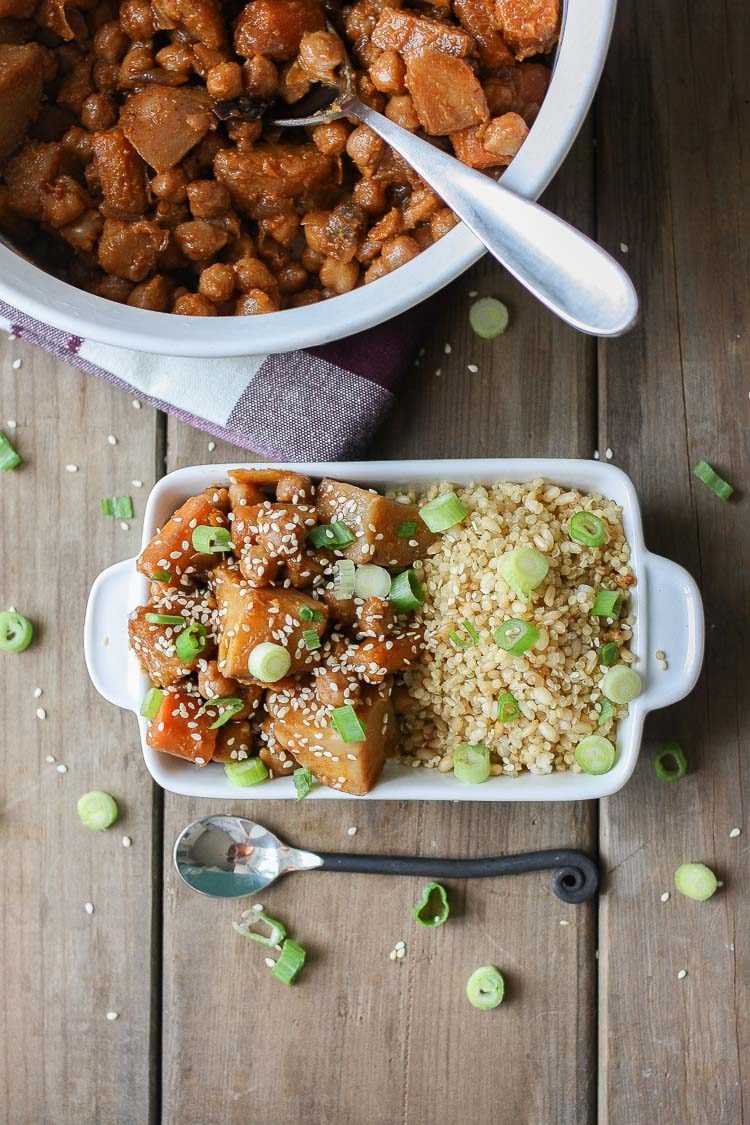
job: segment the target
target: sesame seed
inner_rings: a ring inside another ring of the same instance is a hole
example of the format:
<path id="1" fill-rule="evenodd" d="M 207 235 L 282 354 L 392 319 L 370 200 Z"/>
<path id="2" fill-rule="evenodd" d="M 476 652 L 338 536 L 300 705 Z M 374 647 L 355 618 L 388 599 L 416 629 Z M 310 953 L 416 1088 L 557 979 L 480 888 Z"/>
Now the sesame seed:
<path id="1" fill-rule="evenodd" d="M 140 401 L 136 399 L 132 400 L 132 405 L 134 409 L 139 410 L 141 409 L 142 405 Z"/>
<path id="2" fill-rule="evenodd" d="M 140 488 L 143 487 L 143 481 L 141 480 L 135 479 L 131 481 L 132 486 L 136 488 Z"/>
<path id="3" fill-rule="evenodd" d="M 55 756 L 50 754 L 46 755 L 45 760 L 48 764 L 54 764 L 56 760 Z"/>
<path id="4" fill-rule="evenodd" d="M 444 352 L 446 355 L 450 355 L 452 351 L 452 347 L 450 343 L 445 343 L 444 348 Z"/>
<path id="5" fill-rule="evenodd" d="M 95 909 L 93 903 L 87 901 L 84 905 L 85 912 L 89 915 L 93 915 Z"/>
<path id="6" fill-rule="evenodd" d="M 17 428 L 17 423 L 15 419 L 8 419 L 6 422 L 7 428 L 14 430 Z"/>
<path id="7" fill-rule="evenodd" d="M 118 444 L 118 439 L 112 434 L 107 435 L 107 441 L 110 445 L 114 446 Z"/>
<path id="8" fill-rule="evenodd" d="M 608 447 L 605 452 L 605 456 L 608 461 L 611 461 L 613 458 L 613 453 L 612 449 Z"/>
<path id="9" fill-rule="evenodd" d="M 560 920 L 560 926 L 565 926 L 566 928 L 570 924 L 568 920 L 562 919 L 564 920 Z"/>
<path id="10" fill-rule="evenodd" d="M 622 253 L 627 253 L 629 250 L 629 245 L 624 242 L 620 242 L 620 249 Z"/>
<path id="11" fill-rule="evenodd" d="M 120 528 L 125 531 L 128 531 L 130 526 L 128 522 L 123 520 L 124 521 L 120 521 Z"/>
<path id="12" fill-rule="evenodd" d="M 476 364 L 468 364 L 467 369 L 470 373 L 474 374 L 478 373 L 479 369 Z"/>
<path id="13" fill-rule="evenodd" d="M 43 693 L 41 688 L 40 687 L 36 687 L 33 692 L 34 698 L 39 698 L 41 697 Z"/>
<path id="14" fill-rule="evenodd" d="M 666 891 L 665 890 L 660 897 L 662 902 L 666 902 L 669 901 L 670 897 L 670 893 Z"/>
<path id="15" fill-rule="evenodd" d="M 479 295 L 477 290 L 470 290 L 468 293 L 468 297 L 471 299 L 475 298 Z"/>
<path id="16" fill-rule="evenodd" d="M 395 948 L 397 952 L 402 949 L 405 949 L 405 942 L 402 940 L 396 942 L 394 948 Z"/>
<path id="17" fill-rule="evenodd" d="M 680 969 L 677 974 L 677 978 L 678 980 L 682 980 L 686 978 L 687 974 L 687 970 L 683 969 Z"/>
<path id="18" fill-rule="evenodd" d="M 47 716 L 47 713 L 45 709 L 41 707 L 36 709 L 36 717 L 40 720 L 46 720 Z"/>
<path id="19" fill-rule="evenodd" d="M 106 1019 L 111 1022 L 117 1020 L 119 1015 L 116 1011 L 110 1011 L 106 1013 Z"/>
<path id="20" fill-rule="evenodd" d="M 394 962 L 397 958 L 397 953 L 395 949 L 392 949 L 389 954 L 389 958 Z"/>
<path id="21" fill-rule="evenodd" d="M 13 360 L 12 365 L 13 370 L 19 370 L 22 365 L 22 361 L 19 357 Z"/>
<path id="22" fill-rule="evenodd" d="M 405 956 L 406 952 L 405 948 L 401 948 L 396 951 L 396 955 L 397 959 L 403 959 Z"/>
<path id="23" fill-rule="evenodd" d="M 131 846 L 132 842 L 131 837 L 124 835 L 121 842 L 123 847 L 128 848 Z"/>
<path id="24" fill-rule="evenodd" d="M 729 834 L 730 838 L 737 838 L 741 833 L 741 827 L 735 827 L 731 829 Z"/>
<path id="25" fill-rule="evenodd" d="M 57 765 L 56 769 L 59 774 L 67 774 L 67 766 L 61 763 Z"/>
<path id="26" fill-rule="evenodd" d="M 267 956 L 264 960 L 267 967 L 273 969 L 276 963 L 273 958 Z"/>
<path id="27" fill-rule="evenodd" d="M 356 834 L 358 830 L 356 826 L 350 826 L 347 830 L 347 834 L 351 837 L 352 837 Z"/>
<path id="28" fill-rule="evenodd" d="M 207 447 L 209 452 L 213 452 L 216 448 L 216 443 L 213 441 L 209 441 Z"/>

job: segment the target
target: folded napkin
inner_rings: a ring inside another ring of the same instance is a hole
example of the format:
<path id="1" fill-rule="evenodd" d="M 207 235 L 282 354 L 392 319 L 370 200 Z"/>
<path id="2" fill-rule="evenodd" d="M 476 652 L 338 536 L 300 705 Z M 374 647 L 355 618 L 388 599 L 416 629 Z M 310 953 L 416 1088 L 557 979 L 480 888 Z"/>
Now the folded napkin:
<path id="1" fill-rule="evenodd" d="M 0 326 L 88 374 L 94 375 L 211 435 L 257 453 L 270 460 L 306 461 L 343 459 L 361 452 L 393 403 L 396 388 L 409 367 L 419 344 L 422 314 L 416 310 L 360 334 L 329 345 L 283 354 L 214 359 L 173 358 L 125 350 L 82 339 L 41 323 L 0 301 Z"/>

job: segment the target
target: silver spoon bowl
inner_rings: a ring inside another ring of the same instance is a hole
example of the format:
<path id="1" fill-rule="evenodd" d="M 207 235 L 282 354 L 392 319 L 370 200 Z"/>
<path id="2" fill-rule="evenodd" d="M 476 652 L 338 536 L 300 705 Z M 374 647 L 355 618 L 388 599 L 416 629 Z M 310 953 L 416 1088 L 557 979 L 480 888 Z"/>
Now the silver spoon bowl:
<path id="1" fill-rule="evenodd" d="M 174 847 L 174 861 L 178 874 L 192 890 L 212 898 L 239 898 L 257 894 L 287 872 L 320 870 L 367 874 L 413 875 L 428 878 L 468 878 L 497 876 L 553 869 L 552 890 L 565 903 L 581 903 L 591 898 L 598 888 L 598 870 L 596 865 L 586 854 L 570 849 L 549 850 L 507 856 L 473 859 L 363 855 L 346 853 L 315 853 L 289 846 L 262 825 L 241 817 L 217 815 L 196 819 L 181 832 Z"/>

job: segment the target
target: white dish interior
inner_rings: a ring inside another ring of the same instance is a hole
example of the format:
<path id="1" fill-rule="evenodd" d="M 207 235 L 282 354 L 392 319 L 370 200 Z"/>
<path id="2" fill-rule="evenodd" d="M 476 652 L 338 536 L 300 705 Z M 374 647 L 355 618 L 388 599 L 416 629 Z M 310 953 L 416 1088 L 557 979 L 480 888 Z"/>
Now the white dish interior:
<path id="1" fill-rule="evenodd" d="M 619 725 L 614 769 L 601 777 L 569 772 L 492 778 L 480 785 L 468 786 L 447 775 L 388 762 L 379 784 L 364 799 L 522 801 L 578 800 L 609 795 L 621 788 L 633 772 L 638 756 L 645 715 L 651 710 L 670 705 L 689 693 L 699 676 L 703 652 L 703 617 L 700 595 L 693 579 L 681 566 L 645 550 L 637 495 L 630 479 L 614 466 L 594 461 L 541 459 L 473 460 L 307 464 L 287 466 L 316 478 L 330 476 L 380 490 L 438 482 L 491 484 L 498 481 L 529 482 L 540 477 L 557 484 L 607 496 L 622 506 L 624 530 L 631 549 L 631 563 L 638 582 L 631 595 L 636 620 L 631 644 L 645 692 L 631 704 L 627 718 Z M 85 649 L 88 670 L 98 691 L 111 702 L 137 713 L 149 683 L 128 647 L 127 614 L 148 599 L 148 581 L 135 570 L 135 559 L 128 559 L 104 571 L 93 585 L 86 614 Z M 296 798 L 292 778 L 278 778 L 245 791 L 231 785 L 217 762 L 203 768 L 149 749 L 145 740 L 147 721 L 138 716 L 144 758 L 151 774 L 163 788 L 182 795 L 241 800 Z M 159 480 L 149 496 L 144 519 L 143 545 L 187 497 L 224 480 L 230 466 L 197 466 L 178 470 Z M 307 799 L 353 799 L 321 785 Z M 661 649 L 668 655 L 668 669 L 661 668 L 654 654 Z"/>
<path id="2" fill-rule="evenodd" d="M 252 317 L 201 318 L 149 312 L 106 300 L 78 289 L 47 274 L 0 240 L 0 298 L 29 315 L 71 334 L 110 345 L 168 356 L 215 357 L 277 353 L 329 342 L 372 327 L 421 302 L 461 274 L 481 256 L 485 249 L 462 223 L 440 241 L 391 275 L 320 305 Z M 526 141 L 503 178 L 503 185 L 523 196 L 536 199 L 557 172 L 580 129 L 596 90 L 608 49 L 617 0 L 566 0 L 562 32 L 548 94 Z"/>

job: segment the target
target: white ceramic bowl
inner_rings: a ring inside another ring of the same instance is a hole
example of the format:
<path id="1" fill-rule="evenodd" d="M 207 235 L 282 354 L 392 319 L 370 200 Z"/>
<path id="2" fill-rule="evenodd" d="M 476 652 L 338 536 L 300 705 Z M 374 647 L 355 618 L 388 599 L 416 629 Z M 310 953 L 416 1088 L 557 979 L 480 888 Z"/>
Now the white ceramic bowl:
<path id="1" fill-rule="evenodd" d="M 385 278 L 320 305 L 253 317 L 214 318 L 182 317 L 136 309 L 91 295 L 49 275 L 0 242 L 0 298 L 38 320 L 85 339 L 126 348 L 170 356 L 221 357 L 275 353 L 326 343 L 368 328 L 410 308 L 445 286 L 475 262 L 485 250 L 462 223 L 427 251 Z M 560 167 L 586 116 L 605 62 L 617 0 L 565 0 L 563 28 L 549 90 L 530 134 L 503 178 L 503 185 L 523 196 L 536 199 Z"/>
<path id="2" fill-rule="evenodd" d="M 694 580 L 680 565 L 646 551 L 636 493 L 630 479 L 614 466 L 594 461 L 538 459 L 426 461 L 308 464 L 285 466 L 319 479 L 325 475 L 380 490 L 444 481 L 487 484 L 500 481 L 527 482 L 537 478 L 607 496 L 622 506 L 625 533 L 631 548 L 631 562 L 637 581 L 632 600 L 636 622 L 631 646 L 644 682 L 644 693 L 633 702 L 618 731 L 616 765 L 601 777 L 569 772 L 494 778 L 472 787 L 434 770 L 415 769 L 388 761 L 382 778 L 366 799 L 476 800 L 499 801 L 559 801 L 603 797 L 620 789 L 631 775 L 638 757 L 645 714 L 674 703 L 692 690 L 702 664 L 704 628 L 701 598 Z M 95 688 L 110 702 L 137 713 L 149 684 L 128 647 L 127 618 L 130 611 L 147 600 L 149 582 L 135 570 L 135 559 L 127 559 L 102 572 L 92 587 L 85 620 L 85 657 Z M 295 798 L 292 778 L 279 778 L 245 792 L 229 784 L 219 763 L 202 768 L 151 750 L 145 740 L 147 721 L 139 716 L 143 754 L 150 773 L 163 788 L 182 795 L 232 799 Z M 167 475 L 154 486 L 145 509 L 143 545 L 186 498 L 224 480 L 229 466 L 190 466 Z M 346 800 L 346 795 L 318 785 L 310 796 L 320 799 Z M 660 668 L 654 654 L 660 649 L 668 654 L 668 670 Z"/>

